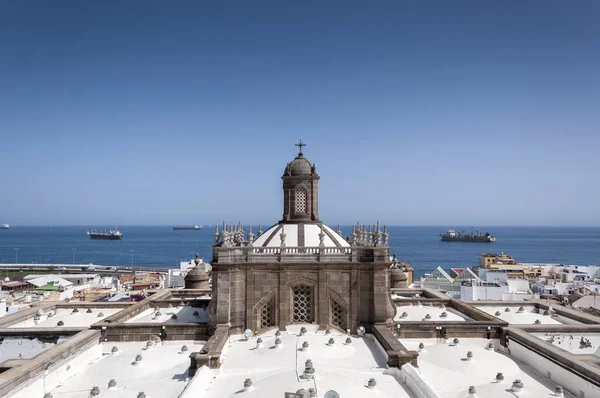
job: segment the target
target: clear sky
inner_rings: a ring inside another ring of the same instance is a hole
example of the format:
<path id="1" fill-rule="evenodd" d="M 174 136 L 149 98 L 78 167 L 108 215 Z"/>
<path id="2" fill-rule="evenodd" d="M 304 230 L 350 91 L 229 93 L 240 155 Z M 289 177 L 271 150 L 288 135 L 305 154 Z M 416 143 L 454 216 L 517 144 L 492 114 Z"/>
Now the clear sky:
<path id="1" fill-rule="evenodd" d="M 276 222 L 282 215 L 280 174 L 297 152 L 293 145 L 300 137 L 308 144 L 304 152 L 321 174 L 320 217 L 331 224 L 376 221 L 399 225 L 600 225 L 600 2 L 596 0 L 562 1 L 307 1 L 289 2 L 236 1 L 232 2 L 172 1 L 56 1 L 1 1 L 0 10 L 0 221 L 15 225 L 66 224 L 213 224 L 223 219 L 253 223 Z"/>

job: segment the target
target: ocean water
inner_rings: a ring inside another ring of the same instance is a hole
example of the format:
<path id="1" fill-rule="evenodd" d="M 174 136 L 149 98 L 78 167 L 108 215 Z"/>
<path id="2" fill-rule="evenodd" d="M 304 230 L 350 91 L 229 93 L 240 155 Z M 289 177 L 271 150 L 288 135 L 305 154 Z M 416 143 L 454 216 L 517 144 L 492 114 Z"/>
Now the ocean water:
<path id="1" fill-rule="evenodd" d="M 196 251 L 208 262 L 211 258 L 211 245 L 213 241 L 214 228 L 206 227 L 199 231 L 175 231 L 169 226 L 123 226 L 119 228 L 125 237 L 119 241 L 90 240 L 87 234 L 87 228 L 79 226 L 39 227 L 12 227 L 7 230 L 0 230 L 0 263 L 16 263 L 29 263 L 72 264 L 87 264 L 117 265 L 128 266 L 140 266 L 177 267 L 179 262 L 191 259 Z M 484 252 L 505 252 L 521 262 L 538 263 L 552 263 L 582 265 L 600 265 L 600 228 L 514 227 L 498 227 L 478 228 L 482 231 L 488 231 L 498 239 L 495 243 L 442 242 L 438 235 L 448 227 L 388 227 L 389 242 L 401 261 L 410 263 L 419 275 L 430 272 L 440 265 L 447 270 L 452 267 L 472 267 L 478 264 L 480 254 Z M 346 226 L 341 229 L 345 237 L 351 232 L 351 226 Z M 455 227 L 456 231 L 470 231 L 470 227 Z"/>

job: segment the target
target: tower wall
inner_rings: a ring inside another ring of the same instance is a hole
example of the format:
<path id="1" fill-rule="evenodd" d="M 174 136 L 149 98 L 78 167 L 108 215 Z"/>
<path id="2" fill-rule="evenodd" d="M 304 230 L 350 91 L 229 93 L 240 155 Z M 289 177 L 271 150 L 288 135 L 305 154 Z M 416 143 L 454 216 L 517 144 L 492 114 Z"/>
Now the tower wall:
<path id="1" fill-rule="evenodd" d="M 218 313 L 213 326 L 227 324 L 233 333 L 240 333 L 247 328 L 257 331 L 272 326 L 277 326 L 283 330 L 288 324 L 303 323 L 294 321 L 294 303 L 293 288 L 300 285 L 309 287 L 313 293 L 311 304 L 314 310 L 313 323 L 324 329 L 334 326 L 354 331 L 359 325 L 368 326 L 394 317 L 395 311 L 389 295 L 389 265 L 384 263 L 297 264 L 254 264 L 242 265 L 218 265 L 213 268 L 213 280 L 219 284 L 213 296 Z M 332 306 L 338 309 L 337 326 L 332 319 Z M 261 323 L 266 315 L 273 323 L 265 327 Z M 271 310 L 272 314 L 260 313 L 266 306 Z"/>

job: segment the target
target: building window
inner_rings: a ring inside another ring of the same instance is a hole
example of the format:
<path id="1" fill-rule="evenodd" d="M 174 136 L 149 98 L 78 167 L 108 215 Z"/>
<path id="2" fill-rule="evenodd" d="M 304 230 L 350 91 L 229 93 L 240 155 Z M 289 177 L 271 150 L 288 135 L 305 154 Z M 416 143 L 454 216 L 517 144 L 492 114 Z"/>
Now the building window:
<path id="1" fill-rule="evenodd" d="M 293 288 L 293 321 L 296 322 L 308 323 L 312 323 L 314 319 L 313 312 L 313 288 L 309 286 L 305 285 L 299 285 L 294 287 Z"/>
<path id="2" fill-rule="evenodd" d="M 260 327 L 265 328 L 270 327 L 274 325 L 274 312 L 273 314 L 274 305 L 273 298 L 262 306 L 260 310 Z"/>
<path id="3" fill-rule="evenodd" d="M 342 306 L 340 306 L 335 300 L 330 300 L 331 322 L 333 325 L 338 327 L 342 329 L 346 329 L 345 321 L 346 317 L 346 313 Z"/>
<path id="4" fill-rule="evenodd" d="M 295 194 L 296 198 L 295 199 L 295 209 L 296 213 L 307 213 L 307 195 L 305 190 L 303 189 L 298 189 Z"/>

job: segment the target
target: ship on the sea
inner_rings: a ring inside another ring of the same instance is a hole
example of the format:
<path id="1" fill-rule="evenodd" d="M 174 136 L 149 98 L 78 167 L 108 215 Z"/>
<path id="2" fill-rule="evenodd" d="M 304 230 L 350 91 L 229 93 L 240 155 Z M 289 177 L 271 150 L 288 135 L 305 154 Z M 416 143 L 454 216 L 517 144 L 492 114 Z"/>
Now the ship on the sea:
<path id="1" fill-rule="evenodd" d="M 195 225 L 193 226 L 175 226 L 174 225 L 173 230 L 201 230 L 202 228 L 202 226 Z"/>
<path id="2" fill-rule="evenodd" d="M 475 233 L 466 234 L 464 230 L 458 233 L 457 234 L 454 230 L 450 229 L 445 233 L 440 234 L 442 241 L 453 242 L 471 242 L 490 243 L 495 242 L 496 238 L 487 232 L 484 234 L 477 229 L 478 228 L 473 227 Z"/>
<path id="3" fill-rule="evenodd" d="M 122 234 L 119 230 L 115 229 L 116 230 L 103 231 L 91 230 L 87 232 L 90 237 L 90 239 L 99 240 L 119 240 L 121 239 L 123 235 Z"/>
<path id="4" fill-rule="evenodd" d="M 0 227 L 0 229 L 9 229 L 10 225 L 9 227 L 9 224 L 5 223 L 6 224 L 2 224 Z"/>

